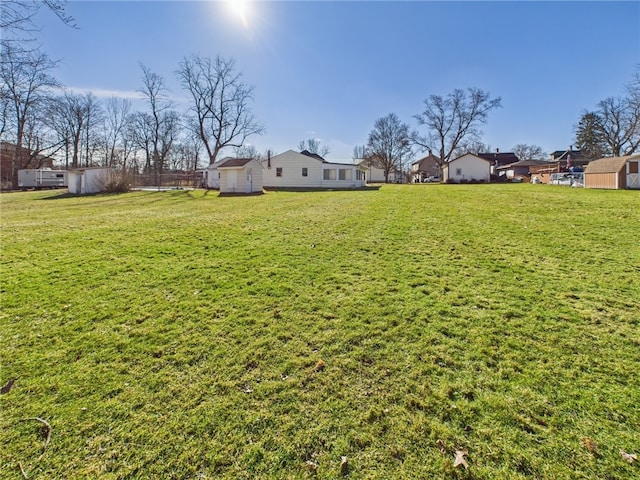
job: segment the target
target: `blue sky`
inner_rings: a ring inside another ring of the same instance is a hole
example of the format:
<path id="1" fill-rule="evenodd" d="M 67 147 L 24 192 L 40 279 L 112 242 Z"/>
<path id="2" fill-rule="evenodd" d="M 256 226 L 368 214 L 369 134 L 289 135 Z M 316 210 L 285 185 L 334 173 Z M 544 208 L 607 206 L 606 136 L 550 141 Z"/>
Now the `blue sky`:
<path id="1" fill-rule="evenodd" d="M 142 86 L 139 61 L 164 78 L 180 109 L 188 109 L 188 97 L 174 76 L 179 63 L 187 55 L 234 57 L 245 82 L 254 86 L 254 113 L 267 129 L 265 135 L 249 139 L 261 151 L 295 149 L 301 140 L 313 137 L 330 147 L 329 160 L 350 160 L 354 145 L 364 145 L 376 119 L 393 112 L 412 127 L 418 127 L 413 116 L 422 111 L 423 100 L 431 94 L 445 95 L 455 88 L 477 87 L 502 98 L 502 108 L 491 113 L 482 141 L 505 152 L 518 143 L 539 144 L 547 153 L 573 144 L 574 128 L 582 112 L 608 96 L 620 96 L 640 61 L 640 2 L 466 2 L 456 1 L 350 2 L 264 1 L 246 4 L 244 21 L 226 2 L 176 2 L 166 1 L 112 2 L 71 1 L 66 10 L 75 17 L 79 30 L 68 29 L 46 11 L 39 14 L 40 36 L 44 50 L 61 64 L 55 74 L 67 87 L 80 91 L 92 90 L 98 97 L 114 94 L 131 97 Z"/>

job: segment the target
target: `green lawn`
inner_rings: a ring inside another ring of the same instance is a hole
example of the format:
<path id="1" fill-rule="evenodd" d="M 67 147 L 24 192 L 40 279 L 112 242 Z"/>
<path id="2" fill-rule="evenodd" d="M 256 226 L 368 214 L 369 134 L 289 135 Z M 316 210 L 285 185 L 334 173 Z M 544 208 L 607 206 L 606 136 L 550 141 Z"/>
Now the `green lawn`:
<path id="1" fill-rule="evenodd" d="M 275 192 L 253 197 L 218 197 L 216 193 L 177 191 L 70 197 L 55 191 L 1 194 L 0 387 L 15 379 L 12 389 L 0 396 L 0 478 L 82 479 L 327 478 L 619 479 L 640 478 L 640 465 L 623 460 L 621 452 L 640 454 L 640 192 L 583 190 L 541 185 L 387 185 L 376 191 Z M 469 469 L 454 466 L 454 455 L 464 449 Z"/>

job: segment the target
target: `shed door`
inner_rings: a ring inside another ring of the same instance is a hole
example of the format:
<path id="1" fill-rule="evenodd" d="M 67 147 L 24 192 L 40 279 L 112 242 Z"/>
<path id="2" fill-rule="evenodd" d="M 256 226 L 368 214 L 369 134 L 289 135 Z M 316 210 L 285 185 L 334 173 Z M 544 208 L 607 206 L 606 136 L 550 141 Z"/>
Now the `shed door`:
<path id="1" fill-rule="evenodd" d="M 227 171 L 227 190 L 231 192 L 235 192 L 237 185 L 237 170 L 233 169 L 231 169 Z"/>
<path id="2" fill-rule="evenodd" d="M 627 188 L 632 189 L 640 189 L 640 172 L 639 174 L 640 160 L 632 160 L 627 162 Z"/>

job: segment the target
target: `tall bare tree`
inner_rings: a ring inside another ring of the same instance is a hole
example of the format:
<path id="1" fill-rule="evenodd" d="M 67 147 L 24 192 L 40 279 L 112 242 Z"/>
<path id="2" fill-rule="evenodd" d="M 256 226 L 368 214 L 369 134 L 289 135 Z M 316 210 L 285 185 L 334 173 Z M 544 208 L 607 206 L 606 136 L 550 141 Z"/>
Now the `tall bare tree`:
<path id="1" fill-rule="evenodd" d="M 149 128 L 150 137 L 151 157 L 153 169 L 157 175 L 161 175 L 166 164 L 167 156 L 178 133 L 180 123 L 178 114 L 172 109 L 173 105 L 168 96 L 164 78 L 152 71 L 141 63 L 143 86 L 140 91 L 146 98 L 149 103 L 150 117 L 144 117 L 149 124 L 144 128 Z"/>
<path id="2" fill-rule="evenodd" d="M 598 109 L 596 112 L 599 118 L 601 129 L 602 138 L 609 148 L 614 156 L 628 155 L 636 151 L 640 144 L 640 103 L 634 101 L 632 97 L 625 97 L 619 98 L 610 97 L 598 103 Z"/>
<path id="3" fill-rule="evenodd" d="M 195 115 L 195 123 L 197 131 L 206 149 L 210 163 L 214 163 L 223 148 L 230 147 L 241 147 L 249 136 L 265 132 L 263 126 L 258 123 L 250 109 L 252 99 L 253 87 L 247 85 L 241 81 L 241 74 L 236 71 L 235 60 L 227 60 L 218 56 L 212 59 L 195 55 L 182 61 L 177 74 L 184 88 L 191 94 L 193 101 L 192 109 Z"/>
<path id="4" fill-rule="evenodd" d="M 319 139 L 311 138 L 307 140 L 303 140 L 299 143 L 298 148 L 301 151 L 307 150 L 309 152 L 324 157 L 326 156 L 331 152 L 328 146 L 321 143 Z"/>
<path id="5" fill-rule="evenodd" d="M 424 109 L 422 113 L 415 115 L 419 126 L 424 126 L 428 129 L 426 135 L 421 135 L 416 132 L 412 135 L 413 142 L 425 150 L 430 150 L 438 154 L 440 167 L 449 162 L 457 148 L 463 141 L 470 141 L 479 139 L 480 133 L 479 127 L 487 121 L 489 112 L 501 106 L 501 97 L 491 98 L 489 93 L 477 88 L 469 88 L 466 90 L 456 89 L 444 97 L 437 95 L 430 95 L 424 102 Z"/>
<path id="6" fill-rule="evenodd" d="M 15 145 L 15 153 L 12 159 L 12 184 L 15 189 L 18 185 L 17 172 L 22 166 L 24 159 L 23 149 L 27 122 L 38 112 L 44 109 L 52 94 L 52 90 L 59 87 L 58 81 L 53 77 L 52 71 L 57 65 L 45 54 L 38 51 L 29 51 L 17 50 L 9 45 L 3 45 L 0 56 L 0 78 L 3 84 L 4 108 L 6 108 L 6 121 L 5 136 L 11 139 Z M 10 135 L 9 130 L 13 130 Z"/>
<path id="7" fill-rule="evenodd" d="M 124 143 L 125 134 L 129 117 L 130 119 L 131 104 L 130 100 L 116 97 L 111 97 L 105 103 L 104 128 L 105 154 L 105 166 L 115 167 L 119 163 L 117 159 L 117 148 L 118 142 Z"/>
<path id="8" fill-rule="evenodd" d="M 389 182 L 389 176 L 392 171 L 399 170 L 403 170 L 404 162 L 408 161 L 412 152 L 409 127 L 406 123 L 401 122 L 394 112 L 376 120 L 373 129 L 368 136 L 367 149 L 368 157 L 375 162 L 384 170 L 385 182 Z"/>

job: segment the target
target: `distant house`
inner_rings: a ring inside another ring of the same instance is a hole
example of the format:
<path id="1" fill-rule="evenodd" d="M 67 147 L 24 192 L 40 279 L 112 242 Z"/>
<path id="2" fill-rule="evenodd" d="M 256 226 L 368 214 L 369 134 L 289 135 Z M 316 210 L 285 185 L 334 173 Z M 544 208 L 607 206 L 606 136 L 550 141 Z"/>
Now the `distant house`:
<path id="1" fill-rule="evenodd" d="M 443 167 L 443 181 L 449 183 L 463 183 L 474 182 L 489 183 L 491 175 L 491 162 L 486 159 L 470 153 L 468 153 L 448 162 Z"/>
<path id="2" fill-rule="evenodd" d="M 530 175 L 538 178 L 541 183 L 551 183 L 551 176 L 554 174 L 567 173 L 575 170 L 582 171 L 586 165 L 591 161 L 584 156 L 580 150 L 573 150 L 571 146 L 568 150 L 558 150 L 551 153 L 549 161 L 542 162 L 538 165 L 534 165 L 530 166 Z"/>
<path id="3" fill-rule="evenodd" d="M 431 178 L 439 178 L 441 173 L 439 157 L 433 155 L 431 150 L 428 155 L 411 164 L 411 181 L 414 183 L 421 183 Z"/>
<path id="4" fill-rule="evenodd" d="M 290 150 L 278 155 L 262 160 L 264 188 L 290 188 L 294 189 L 317 188 L 354 188 L 366 186 L 366 169 L 357 164 L 337 163 L 329 162 L 320 156 L 307 151 L 297 152 Z"/>
<path id="5" fill-rule="evenodd" d="M 586 168 L 584 174 L 584 184 L 585 188 L 611 189 L 640 189 L 640 154 L 630 155 L 631 156 L 604 158 L 590 162 Z"/>
<path id="6" fill-rule="evenodd" d="M 571 145 L 568 150 L 558 150 L 551 153 L 550 163 L 556 163 L 560 171 L 567 171 L 573 168 L 583 168 L 591 161 L 579 150 L 573 150 Z"/>
<path id="7" fill-rule="evenodd" d="M 378 160 L 374 158 L 364 158 L 357 164 L 366 171 L 366 177 L 367 183 L 385 183 L 385 176 L 384 169 Z M 389 172 L 388 179 L 388 183 L 405 183 L 405 176 L 401 169 L 393 169 Z"/>
<path id="8" fill-rule="evenodd" d="M 478 153 L 477 156 L 484 159 L 488 160 L 491 164 L 491 174 L 497 176 L 501 171 L 503 172 L 505 170 L 498 170 L 502 167 L 518 162 L 519 158 L 515 154 L 511 152 L 501 152 L 497 148 L 495 153 L 490 152 Z"/>
<path id="9" fill-rule="evenodd" d="M 221 194 L 230 193 L 239 193 L 243 194 L 262 193 L 263 189 L 263 168 L 261 164 L 258 160 L 251 158 L 229 158 L 217 165 L 217 170 L 220 174 L 219 183 L 219 189 Z"/>
<path id="10" fill-rule="evenodd" d="M 115 171 L 111 168 L 93 167 L 92 168 L 76 169 L 69 170 L 67 174 L 68 191 L 72 194 L 89 194 L 102 192 L 108 184 L 116 179 Z"/>
<path id="11" fill-rule="evenodd" d="M 518 161 L 511 164 L 501 166 L 496 169 L 499 176 L 504 175 L 507 180 L 522 178 L 527 178 L 531 177 L 531 169 L 547 166 L 549 162 L 541 160 L 521 160 L 523 161 Z"/>

